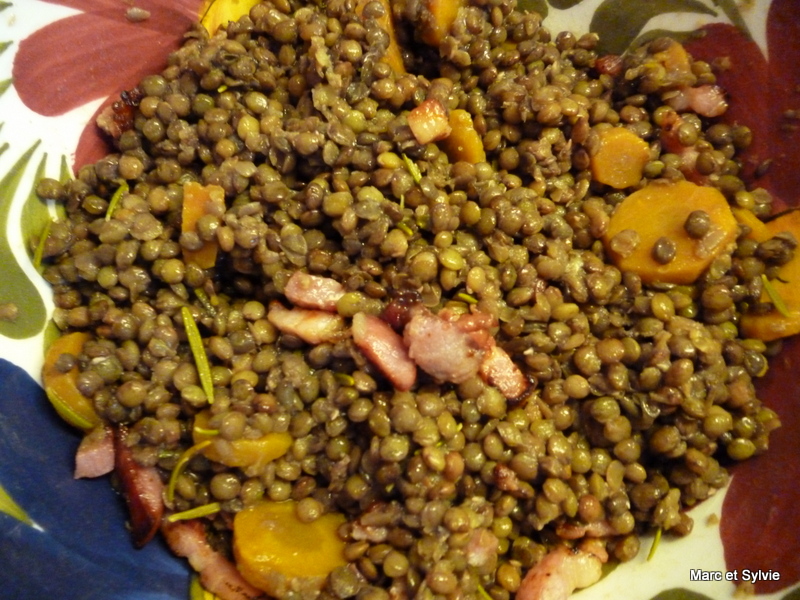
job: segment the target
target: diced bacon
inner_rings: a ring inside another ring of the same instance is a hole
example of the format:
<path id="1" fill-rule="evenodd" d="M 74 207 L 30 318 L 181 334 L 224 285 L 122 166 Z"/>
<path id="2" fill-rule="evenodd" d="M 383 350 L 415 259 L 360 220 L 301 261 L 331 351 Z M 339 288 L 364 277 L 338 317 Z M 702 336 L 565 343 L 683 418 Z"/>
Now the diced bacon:
<path id="1" fill-rule="evenodd" d="M 326 311 L 311 309 L 297 308 L 287 309 L 276 300 L 270 304 L 267 316 L 269 322 L 282 332 L 296 336 L 310 344 L 317 344 L 335 340 L 343 334 L 344 328 L 344 321 L 340 315 Z"/>
<path id="2" fill-rule="evenodd" d="M 106 427 L 98 427 L 85 435 L 80 443 L 76 453 L 74 478 L 93 478 L 105 475 L 114 470 L 115 458 L 113 435 L 112 429 Z"/>
<path id="3" fill-rule="evenodd" d="M 212 548 L 208 542 L 203 524 L 198 520 L 164 523 L 162 530 L 165 540 L 172 551 L 179 556 L 187 558 L 193 569 L 198 572 L 201 583 L 206 590 L 223 600 L 253 600 L 259 598 L 266 598 L 265 594 L 245 581 L 233 563 Z"/>
<path id="4" fill-rule="evenodd" d="M 455 383 L 461 383 L 478 373 L 485 352 L 484 348 L 473 339 L 471 334 L 465 332 L 454 323 L 436 316 L 426 309 L 417 308 L 412 317 L 405 327 L 403 338 L 411 358 L 421 368 L 437 380 Z"/>
<path id="5" fill-rule="evenodd" d="M 410 111 L 407 118 L 409 127 L 418 143 L 422 145 L 441 140 L 449 136 L 451 132 L 448 115 L 443 105 L 437 100 L 433 98 L 429 98 Z"/>
<path id="6" fill-rule="evenodd" d="M 323 310 L 335 313 L 338 300 L 344 295 L 345 290 L 341 283 L 331 278 L 308 274 L 302 271 L 295 271 L 287 282 L 284 291 L 286 298 L 297 307 Z"/>
<path id="7" fill-rule="evenodd" d="M 480 365 L 480 375 L 485 382 L 495 387 L 508 399 L 518 398 L 526 392 L 530 385 L 527 379 L 510 357 L 501 347 L 494 345 L 487 351 Z"/>
<path id="8" fill-rule="evenodd" d="M 701 116 L 708 117 L 716 117 L 721 115 L 726 112 L 728 105 L 725 97 L 725 93 L 721 87 L 714 85 L 700 85 L 702 86 L 693 87 L 688 90 L 690 108 Z"/>
<path id="9" fill-rule="evenodd" d="M 714 85 L 702 85 L 694 87 L 687 86 L 680 88 L 666 99 L 666 103 L 675 110 L 681 112 L 691 110 L 704 117 L 716 117 L 725 113 L 728 107 L 724 91 L 721 87 Z"/>
<path id="10" fill-rule="evenodd" d="M 556 526 L 556 533 L 559 538 L 568 540 L 579 539 L 586 537 L 601 538 L 610 537 L 616 535 L 616 531 L 609 521 L 605 520 L 601 520 L 586 524 L 578 524 L 565 522 L 561 523 Z"/>
<path id="11" fill-rule="evenodd" d="M 162 494 L 164 487 L 158 471 L 153 467 L 143 467 L 136 462 L 131 449 L 127 446 L 126 441 L 128 433 L 127 428 L 120 426 L 114 433 L 114 443 L 115 471 L 120 481 L 122 494 L 125 499 L 129 509 L 131 534 L 134 545 L 140 548 L 152 539 L 159 527 L 164 509 Z"/>
<path id="12" fill-rule="evenodd" d="M 403 338 L 387 323 L 378 317 L 364 313 L 358 313 L 353 317 L 352 328 L 353 341 L 356 345 L 381 371 L 391 382 L 396 389 L 403 391 L 410 389 L 416 381 L 416 366 L 409 356 L 408 351 L 403 342 Z"/>
<path id="13" fill-rule="evenodd" d="M 551 551 L 538 563 L 529 570 L 523 579 L 516 596 L 517 600 L 567 600 L 574 590 L 584 588 L 597 582 L 602 575 L 602 566 L 608 559 L 608 554 L 600 544 L 587 543 L 575 548 L 561 546 Z"/>

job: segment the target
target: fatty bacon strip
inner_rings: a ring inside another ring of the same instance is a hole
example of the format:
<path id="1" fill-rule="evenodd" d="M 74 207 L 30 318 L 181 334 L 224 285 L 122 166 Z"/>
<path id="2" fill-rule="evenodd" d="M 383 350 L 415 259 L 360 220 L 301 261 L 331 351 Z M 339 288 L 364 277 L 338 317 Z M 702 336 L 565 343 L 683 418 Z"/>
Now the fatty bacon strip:
<path id="1" fill-rule="evenodd" d="M 444 309 L 436 315 L 407 293 L 392 301 L 382 317 L 359 312 L 353 317 L 351 331 L 354 344 L 387 378 L 399 390 L 408 390 L 416 383 L 417 366 L 439 382 L 461 383 L 478 374 L 487 384 L 494 386 L 508 399 L 520 398 L 529 388 L 530 383 L 505 351 L 497 345 L 491 331 L 498 325 L 493 316 L 483 313 L 456 314 Z M 267 319 L 282 332 L 296 336 L 311 344 L 335 340 L 341 335 L 342 327 L 341 317 L 335 313 L 337 300 L 345 293 L 340 283 L 328 278 L 295 271 L 285 285 L 285 294 L 294 307 L 287 308 L 277 302 L 271 304 Z"/>

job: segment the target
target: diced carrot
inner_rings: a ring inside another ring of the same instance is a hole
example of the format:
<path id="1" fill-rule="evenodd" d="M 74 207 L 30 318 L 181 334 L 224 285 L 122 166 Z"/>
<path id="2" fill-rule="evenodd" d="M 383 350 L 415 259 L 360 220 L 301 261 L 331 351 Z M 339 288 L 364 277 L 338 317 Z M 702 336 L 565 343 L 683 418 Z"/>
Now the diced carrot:
<path id="1" fill-rule="evenodd" d="M 90 334 L 83 332 L 74 332 L 62 336 L 54 341 L 49 347 L 46 353 L 42 373 L 43 385 L 47 396 L 57 412 L 66 422 L 75 427 L 88 432 L 103 423 L 95 410 L 92 401 L 81 393 L 77 386 L 78 366 L 74 367 L 67 372 L 63 372 L 56 367 L 57 362 L 63 354 L 70 354 L 76 357 L 81 353 L 84 345 L 90 338 Z"/>
<path id="2" fill-rule="evenodd" d="M 261 470 L 268 463 L 284 455 L 292 445 L 293 440 L 290 434 L 285 432 L 274 432 L 265 434 L 257 438 L 242 438 L 229 441 L 209 432 L 208 426 L 210 415 L 208 411 L 202 411 L 195 416 L 193 435 L 194 442 L 198 443 L 207 440 L 212 440 L 211 444 L 205 447 L 202 452 L 209 459 L 229 467 L 252 468 L 257 471 Z"/>
<path id="3" fill-rule="evenodd" d="M 426 0 L 425 4 L 430 18 L 422 20 L 422 28 L 421 37 L 424 42 L 430 45 L 437 47 L 441 44 L 445 37 L 449 32 L 457 16 L 459 10 L 464 4 L 464 0 Z"/>
<path id="4" fill-rule="evenodd" d="M 694 282 L 716 257 L 736 238 L 738 226 L 725 197 L 715 188 L 697 185 L 687 181 L 667 183 L 654 182 L 630 195 L 618 205 L 610 220 L 602 242 L 613 261 L 621 270 L 637 273 L 644 282 L 687 284 Z M 689 213 L 700 210 L 707 212 L 711 223 L 707 234 L 698 239 L 691 237 L 684 228 Z M 674 257 L 667 261 L 655 259 L 654 248 L 657 243 L 664 240 L 672 246 Z"/>
<path id="5" fill-rule="evenodd" d="M 407 118 L 409 127 L 418 143 L 422 145 L 432 142 L 443 140 L 449 136 L 452 130 L 446 109 L 439 101 L 433 98 L 428 98 L 410 111 Z"/>
<path id="6" fill-rule="evenodd" d="M 637 184 L 641 180 L 644 168 L 650 157 L 649 147 L 647 143 L 630 130 L 623 127 L 610 127 L 599 131 L 599 144 L 597 149 L 590 159 L 591 169 L 593 178 L 597 181 L 617 189 L 623 189 Z"/>
<path id="7" fill-rule="evenodd" d="M 762 221 L 750 210 L 734 207 L 732 211 L 736 219 L 740 224 L 748 227 L 750 231 L 747 237 L 759 242 L 765 241 L 772 236 L 766 224 Z"/>
<path id="8" fill-rule="evenodd" d="M 772 292 L 782 305 L 765 314 L 743 314 L 739 325 L 744 336 L 770 341 L 800 333 L 800 261 L 800 257 L 796 256 L 792 260 L 779 267 L 776 277 L 768 282 Z M 800 241 L 800 211 L 791 211 L 763 224 L 766 231 L 766 236 L 762 241 L 784 232 L 791 232 Z M 775 301 L 766 290 L 761 299 L 766 302 Z"/>
<path id="9" fill-rule="evenodd" d="M 345 521 L 344 515 L 337 513 L 327 513 L 310 522 L 302 521 L 297 514 L 297 503 L 293 501 L 278 502 L 263 500 L 246 507 L 235 515 L 233 526 L 233 550 L 237 568 L 248 583 L 272 595 L 277 594 L 279 589 L 321 589 L 327 576 L 336 568 L 346 564 L 344 553 L 345 544 L 336 531 Z"/>
<path id="10" fill-rule="evenodd" d="M 378 0 L 384 7 L 384 15 L 377 20 L 381 28 L 386 32 L 389 37 L 389 44 L 384 55 L 383 60 L 391 66 L 396 75 L 398 75 L 406 73 L 402 52 L 397 40 L 397 37 L 392 16 L 392 8 L 389 0 Z M 358 0 L 356 7 L 357 14 L 361 16 L 365 7 L 371 0 Z"/>
<path id="11" fill-rule="evenodd" d="M 442 140 L 441 144 L 451 163 L 462 161 L 468 162 L 473 164 L 486 161 L 486 155 L 482 139 L 476 130 L 470 113 L 462 109 L 455 109 L 450 112 L 449 121 L 451 132 L 449 136 Z"/>
<path id="12" fill-rule="evenodd" d="M 691 74 L 691 57 L 682 44 L 672 39 L 667 48 L 654 54 L 654 58 L 663 65 L 668 72 L 687 74 Z"/>
<path id="13" fill-rule="evenodd" d="M 225 209 L 225 194 L 223 188 L 217 185 L 210 185 L 204 186 L 196 181 L 184 183 L 183 190 L 183 198 L 181 232 L 195 232 L 198 220 L 203 216 L 210 213 L 222 214 Z M 184 262 L 195 262 L 200 268 L 207 269 L 215 266 L 218 249 L 217 241 L 208 241 L 198 250 L 191 250 L 183 249 Z"/>

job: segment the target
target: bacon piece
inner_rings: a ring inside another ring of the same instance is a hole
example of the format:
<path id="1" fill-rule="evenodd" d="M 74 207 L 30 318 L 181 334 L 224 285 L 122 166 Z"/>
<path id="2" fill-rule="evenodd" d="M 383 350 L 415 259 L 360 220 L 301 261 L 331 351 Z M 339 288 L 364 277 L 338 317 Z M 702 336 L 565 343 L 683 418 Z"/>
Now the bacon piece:
<path id="1" fill-rule="evenodd" d="M 358 313 L 353 317 L 352 332 L 354 342 L 370 361 L 374 363 L 391 382 L 396 389 L 403 391 L 409 390 L 416 381 L 416 365 L 411 359 L 401 336 L 387 323 L 378 317 L 364 313 Z"/>
<path id="2" fill-rule="evenodd" d="M 128 431 L 126 427 L 120 426 L 115 430 L 114 437 L 115 472 L 119 478 L 122 494 L 129 508 L 131 534 L 134 545 L 138 548 L 142 547 L 153 538 L 160 525 L 164 509 L 162 494 L 164 486 L 157 469 L 153 467 L 144 467 L 138 464 L 134 458 L 132 450 L 127 446 L 126 442 Z"/>
<path id="3" fill-rule="evenodd" d="M 531 384 L 504 349 L 494 344 L 488 349 L 480 367 L 480 376 L 487 383 L 495 387 L 508 399 L 515 399 L 521 397 L 528 389 Z"/>
<path id="4" fill-rule="evenodd" d="M 463 331 L 457 324 L 437 316 L 423 308 L 418 308 L 413 311 L 413 315 L 405 327 L 403 337 L 410 357 L 421 368 L 437 380 L 455 383 L 461 383 L 478 373 L 485 351 L 484 347 L 473 339 L 472 334 Z"/>
<path id="5" fill-rule="evenodd" d="M 133 128 L 134 122 L 135 109 L 143 98 L 143 94 L 137 87 L 132 90 L 124 90 L 120 95 L 120 100 L 115 101 L 114 103 L 102 110 L 96 119 L 97 126 L 107 134 L 115 139 L 119 139 L 124 132 Z"/>
<path id="6" fill-rule="evenodd" d="M 76 453 L 74 478 L 93 478 L 105 475 L 114 470 L 115 458 L 113 432 L 110 428 L 101 426 L 94 429 L 84 436 L 80 443 Z"/>
<path id="7" fill-rule="evenodd" d="M 690 110 L 702 116 L 709 117 L 716 117 L 725 113 L 728 107 L 724 91 L 721 87 L 714 85 L 702 85 L 693 87 L 686 86 L 678 89 L 677 92 L 667 98 L 666 103 L 672 108 L 680 112 Z"/>
<path id="8" fill-rule="evenodd" d="M 429 98 L 410 111 L 407 118 L 409 127 L 418 143 L 422 145 L 441 140 L 449 136 L 452 130 L 449 121 L 447 112 L 442 104 L 437 100 L 433 98 Z"/>
<path id="9" fill-rule="evenodd" d="M 203 587 L 223 600 L 253 600 L 259 598 L 266 598 L 265 594 L 245 581 L 233 563 L 211 547 L 208 542 L 203 524 L 197 519 L 164 524 L 161 529 L 165 539 L 171 550 L 179 556 L 187 558 L 193 569 L 198 572 Z"/>
<path id="10" fill-rule="evenodd" d="M 269 304 L 269 310 L 267 315 L 268 321 L 281 331 L 298 337 L 310 344 L 319 344 L 324 342 L 333 341 L 342 335 L 344 330 L 344 322 L 341 316 L 327 311 L 299 308 L 288 309 L 276 301 Z"/>
<path id="11" fill-rule="evenodd" d="M 609 559 L 605 549 L 597 540 L 589 540 L 590 543 L 582 544 L 580 548 L 571 548 L 560 546 L 550 552 L 538 563 L 529 570 L 523 579 L 516 596 L 516 600 L 567 600 L 575 589 L 584 588 L 597 582 L 602 575 L 602 565 Z"/>
<path id="12" fill-rule="evenodd" d="M 300 271 L 295 271 L 287 281 L 284 291 L 286 298 L 297 307 L 323 310 L 335 313 L 338 300 L 344 295 L 345 290 L 341 283 L 331 278 L 313 275 Z"/>

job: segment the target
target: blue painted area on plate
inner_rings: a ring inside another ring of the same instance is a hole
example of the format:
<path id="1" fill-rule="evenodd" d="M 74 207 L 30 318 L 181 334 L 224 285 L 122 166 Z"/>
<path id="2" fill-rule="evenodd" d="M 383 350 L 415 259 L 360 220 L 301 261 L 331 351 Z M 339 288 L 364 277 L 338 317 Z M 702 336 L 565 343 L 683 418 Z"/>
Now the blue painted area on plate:
<path id="1" fill-rule="evenodd" d="M 190 574 L 185 562 L 173 556 L 159 539 L 140 550 L 134 549 L 125 526 L 126 509 L 122 500 L 112 489 L 107 477 L 94 480 L 74 480 L 72 459 L 81 436 L 61 422 L 50 406 L 40 386 L 23 370 L 0 358 L 0 482 L 8 493 L 43 531 L 27 525 L 5 514 L 0 514 L 0 598 L 19 600 L 187 600 Z"/>

